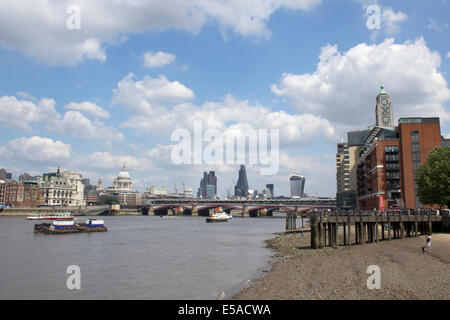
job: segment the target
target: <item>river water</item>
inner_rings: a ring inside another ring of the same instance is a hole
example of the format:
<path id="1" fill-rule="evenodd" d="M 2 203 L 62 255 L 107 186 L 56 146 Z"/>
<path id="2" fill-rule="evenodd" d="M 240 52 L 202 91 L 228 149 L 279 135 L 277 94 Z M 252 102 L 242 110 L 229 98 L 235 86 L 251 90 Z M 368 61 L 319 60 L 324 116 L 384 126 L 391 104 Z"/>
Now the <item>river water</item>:
<path id="1" fill-rule="evenodd" d="M 120 216 L 116 217 L 102 217 L 109 232 L 60 235 L 33 234 L 34 222 L 28 221 L 23 217 L 0 217 L 0 299 L 217 299 L 224 290 L 228 294 L 253 277 L 266 266 L 272 252 L 264 247 L 264 240 L 273 237 L 272 233 L 282 231 L 286 220 L 277 218 L 234 218 L 226 223 L 206 223 L 204 217 L 178 217 Z M 66 283 L 70 275 L 66 271 L 69 265 L 77 265 L 80 269 L 81 289 L 68 290 Z"/>

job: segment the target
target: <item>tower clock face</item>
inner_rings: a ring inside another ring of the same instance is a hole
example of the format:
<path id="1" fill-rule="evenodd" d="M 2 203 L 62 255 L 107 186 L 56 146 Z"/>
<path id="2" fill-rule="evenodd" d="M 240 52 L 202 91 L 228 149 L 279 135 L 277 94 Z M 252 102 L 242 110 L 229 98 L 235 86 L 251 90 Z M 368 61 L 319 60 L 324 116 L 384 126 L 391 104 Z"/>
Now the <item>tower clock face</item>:
<path id="1" fill-rule="evenodd" d="M 387 105 L 388 104 L 388 100 L 385 98 L 384 97 L 381 101 L 381 102 L 383 105 Z"/>
<path id="2" fill-rule="evenodd" d="M 389 117 L 387 116 L 383 116 L 382 120 L 384 124 L 385 122 L 385 124 L 389 123 Z"/>

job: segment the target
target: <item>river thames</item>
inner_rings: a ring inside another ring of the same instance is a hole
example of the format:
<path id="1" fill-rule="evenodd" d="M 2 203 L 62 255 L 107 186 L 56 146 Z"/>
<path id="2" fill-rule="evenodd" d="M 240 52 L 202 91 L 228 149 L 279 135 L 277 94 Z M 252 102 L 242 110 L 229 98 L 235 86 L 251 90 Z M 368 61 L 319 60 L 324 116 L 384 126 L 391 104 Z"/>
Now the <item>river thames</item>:
<path id="1" fill-rule="evenodd" d="M 0 287 L 0 299 L 217 299 L 224 290 L 228 294 L 233 293 L 247 281 L 258 275 L 266 266 L 272 252 L 264 247 L 264 240 L 273 237 L 272 233 L 284 230 L 286 220 L 275 218 L 234 218 L 226 223 L 206 223 L 204 217 L 174 217 L 120 216 L 116 217 L 102 217 L 109 232 L 60 235 L 33 234 L 34 222 L 28 221 L 23 217 L 0 217 L 0 254 L 1 258 Z M 78 265 L 81 271 L 81 289 L 69 290 L 65 284 L 70 275 L 65 272 L 70 265 Z"/>

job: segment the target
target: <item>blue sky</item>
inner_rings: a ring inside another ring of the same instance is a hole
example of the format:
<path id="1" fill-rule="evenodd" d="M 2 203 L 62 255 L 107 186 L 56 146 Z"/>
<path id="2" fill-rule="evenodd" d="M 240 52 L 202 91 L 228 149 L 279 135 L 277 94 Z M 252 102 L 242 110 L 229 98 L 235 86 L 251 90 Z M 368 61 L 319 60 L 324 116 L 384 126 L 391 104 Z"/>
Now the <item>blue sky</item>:
<path id="1" fill-rule="evenodd" d="M 266 183 L 275 183 L 275 194 L 289 194 L 288 174 L 297 172 L 307 176 L 306 193 L 331 195 L 335 193 L 335 159 L 336 145 L 348 130 L 364 128 L 374 123 L 375 98 L 382 82 L 393 100 L 395 120 L 402 116 L 440 116 L 442 135 L 448 135 L 450 118 L 448 81 L 450 64 L 449 23 L 450 3 L 442 0 L 424 2 L 418 1 L 311 0 L 231 1 L 168 1 L 152 0 L 118 1 L 116 8 L 103 1 L 23 1 L 21 9 L 15 1 L 1 1 L 0 10 L 0 167 L 5 167 L 17 175 L 23 172 L 40 173 L 53 170 L 59 164 L 65 169 L 75 169 L 94 182 L 100 177 L 109 186 L 125 162 L 138 190 L 154 185 L 181 188 L 182 181 L 196 191 L 203 170 L 216 170 L 221 196 L 237 179 L 239 165 L 174 165 L 170 159 L 171 134 L 177 127 L 192 131 L 193 121 L 201 119 L 206 127 L 227 131 L 234 128 L 280 129 L 280 165 L 275 176 L 261 176 L 257 166 L 248 170 L 250 188 L 261 190 Z M 366 8 L 375 4 L 380 8 L 381 29 L 368 30 Z M 69 5 L 80 6 L 81 29 L 66 29 Z M 173 57 L 171 62 L 150 67 L 144 58 L 144 53 L 157 54 Z"/>

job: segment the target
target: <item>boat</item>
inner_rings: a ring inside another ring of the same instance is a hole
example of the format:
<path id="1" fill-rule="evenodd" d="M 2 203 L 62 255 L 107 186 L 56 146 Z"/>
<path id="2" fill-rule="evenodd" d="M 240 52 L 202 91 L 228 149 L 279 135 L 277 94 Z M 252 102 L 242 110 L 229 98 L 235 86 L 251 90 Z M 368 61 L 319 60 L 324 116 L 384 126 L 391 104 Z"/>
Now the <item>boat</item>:
<path id="1" fill-rule="evenodd" d="M 31 214 L 25 219 L 30 220 L 48 220 L 63 221 L 67 221 L 74 220 L 74 218 L 70 212 L 59 212 L 61 213 L 41 214 Z"/>
<path id="2" fill-rule="evenodd" d="M 36 224 L 34 227 L 34 233 L 57 234 L 77 233 L 90 232 L 104 232 L 108 230 L 104 225 L 104 220 L 89 219 L 84 223 L 74 223 L 74 221 L 54 221 L 51 223 L 46 223 Z"/>
<path id="3" fill-rule="evenodd" d="M 228 221 L 230 218 L 228 214 L 222 211 L 218 212 L 216 212 L 210 216 L 206 218 L 206 222 L 228 222 Z"/>

